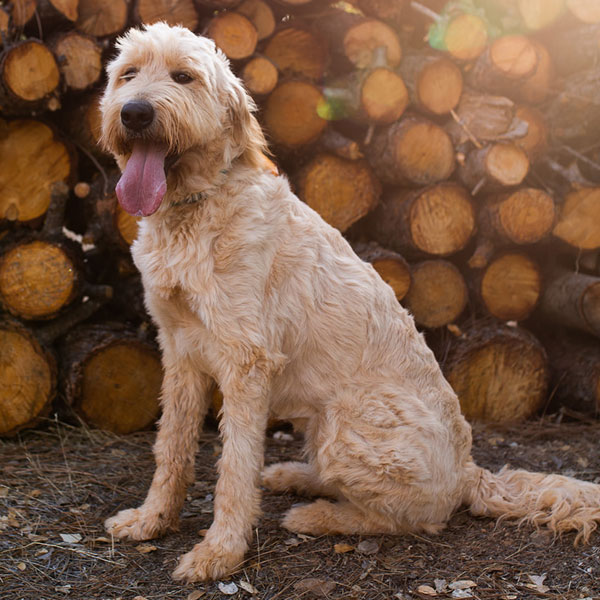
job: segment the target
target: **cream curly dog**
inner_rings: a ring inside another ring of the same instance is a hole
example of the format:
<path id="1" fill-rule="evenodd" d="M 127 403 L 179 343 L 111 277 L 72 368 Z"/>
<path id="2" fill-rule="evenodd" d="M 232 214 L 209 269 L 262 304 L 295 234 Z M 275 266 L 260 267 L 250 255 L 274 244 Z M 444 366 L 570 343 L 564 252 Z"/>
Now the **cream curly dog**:
<path id="1" fill-rule="evenodd" d="M 117 537 L 145 540 L 176 528 L 187 487 L 193 479 L 197 436 L 208 407 L 213 380 L 225 394 L 220 428 L 223 441 L 212 524 L 203 541 L 182 557 L 173 576 L 191 581 L 223 577 L 241 563 L 260 512 L 260 490 L 265 430 L 269 414 L 290 421 L 305 433 L 307 461 L 273 464 L 262 473 L 262 483 L 271 489 L 327 497 L 289 510 L 282 524 L 292 531 L 311 533 L 375 534 L 441 530 L 457 507 L 467 505 L 474 514 L 523 518 L 561 532 L 572 528 L 586 540 L 600 518 L 600 486 L 560 476 L 505 470 L 495 475 L 475 465 L 470 457 L 471 433 L 452 390 L 409 315 L 371 266 L 358 259 L 341 235 L 291 193 L 288 181 L 265 166 L 265 140 L 253 113 L 253 103 L 213 42 L 182 28 L 159 23 L 129 32 L 118 43 L 119 54 L 108 67 L 109 80 L 102 103 L 104 144 L 115 156 L 123 172 L 116 193 L 126 211 L 144 217 L 131 252 L 144 280 L 146 306 L 158 326 L 164 366 L 163 409 L 155 446 L 156 472 L 143 506 L 121 512 L 106 521 L 107 530 Z"/>

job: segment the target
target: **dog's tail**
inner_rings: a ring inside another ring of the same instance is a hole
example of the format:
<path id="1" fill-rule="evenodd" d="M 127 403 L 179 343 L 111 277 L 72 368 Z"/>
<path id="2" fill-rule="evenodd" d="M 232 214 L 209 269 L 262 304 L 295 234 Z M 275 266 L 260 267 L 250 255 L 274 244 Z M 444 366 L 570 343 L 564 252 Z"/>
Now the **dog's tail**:
<path id="1" fill-rule="evenodd" d="M 473 515 L 517 519 L 526 523 L 530 523 L 537 527 L 544 525 L 557 535 L 573 530 L 577 532 L 574 543 L 586 543 L 593 532 L 597 529 L 600 518 L 600 485 L 561 475 L 536 473 L 523 470 L 513 470 L 505 467 L 495 474 L 469 461 L 465 468 L 465 490 L 463 501 Z"/>

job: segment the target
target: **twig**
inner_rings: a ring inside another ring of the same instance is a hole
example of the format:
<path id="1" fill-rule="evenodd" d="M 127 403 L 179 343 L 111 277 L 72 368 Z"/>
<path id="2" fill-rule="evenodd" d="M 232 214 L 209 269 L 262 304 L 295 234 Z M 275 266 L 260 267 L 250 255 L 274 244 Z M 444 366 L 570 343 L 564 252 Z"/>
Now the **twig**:
<path id="1" fill-rule="evenodd" d="M 411 8 L 416 11 L 428 17 L 437 22 L 437 21 L 441 20 L 442 16 L 419 2 L 412 0 L 410 3 Z"/>
<path id="2" fill-rule="evenodd" d="M 467 135 L 471 142 L 472 142 L 478 150 L 484 147 L 481 143 L 476 137 L 469 129 L 455 111 L 454 109 L 451 109 L 450 113 L 455 121 L 463 130 Z"/>

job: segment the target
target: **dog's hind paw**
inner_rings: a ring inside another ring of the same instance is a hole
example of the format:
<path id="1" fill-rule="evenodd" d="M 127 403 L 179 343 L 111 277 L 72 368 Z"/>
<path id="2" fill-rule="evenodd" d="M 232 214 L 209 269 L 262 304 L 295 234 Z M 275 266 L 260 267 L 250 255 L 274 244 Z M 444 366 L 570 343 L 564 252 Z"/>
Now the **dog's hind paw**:
<path id="1" fill-rule="evenodd" d="M 148 540 L 159 536 L 167 530 L 177 530 L 177 523 L 170 522 L 160 513 L 154 513 L 141 507 L 136 509 L 129 509 L 121 511 L 116 515 L 110 518 L 105 521 L 105 527 L 108 533 L 117 538 L 136 540 Z"/>
<path id="2" fill-rule="evenodd" d="M 237 551 L 227 551 L 223 548 L 211 543 L 207 539 L 197 545 L 189 552 L 182 556 L 177 567 L 173 573 L 173 578 L 177 580 L 183 580 L 189 582 L 193 582 L 220 579 L 230 574 L 236 567 L 242 563 L 245 551 L 244 547 Z"/>

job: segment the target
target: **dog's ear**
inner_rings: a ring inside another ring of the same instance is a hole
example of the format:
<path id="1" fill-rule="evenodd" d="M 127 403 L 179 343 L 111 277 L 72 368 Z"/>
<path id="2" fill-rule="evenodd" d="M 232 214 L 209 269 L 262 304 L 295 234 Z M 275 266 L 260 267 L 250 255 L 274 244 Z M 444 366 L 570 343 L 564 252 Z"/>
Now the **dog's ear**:
<path id="1" fill-rule="evenodd" d="M 227 104 L 227 108 L 231 130 L 232 147 L 231 152 L 235 155 L 230 157 L 232 159 L 243 154 L 252 154 L 256 151 L 261 152 L 266 148 L 266 143 L 264 135 L 260 126 L 253 113 L 256 107 L 252 99 L 243 87 L 241 82 L 236 82 L 228 95 Z"/>

